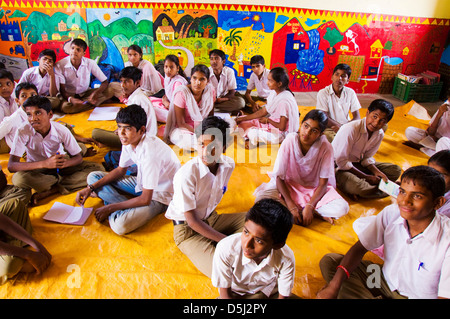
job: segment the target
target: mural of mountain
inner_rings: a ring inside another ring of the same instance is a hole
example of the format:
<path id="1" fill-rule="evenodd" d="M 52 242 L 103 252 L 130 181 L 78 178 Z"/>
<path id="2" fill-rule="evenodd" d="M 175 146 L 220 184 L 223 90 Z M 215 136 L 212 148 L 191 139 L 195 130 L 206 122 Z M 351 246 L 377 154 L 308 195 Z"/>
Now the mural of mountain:
<path id="1" fill-rule="evenodd" d="M 121 34 L 129 39 L 137 34 L 152 34 L 153 24 L 151 21 L 146 20 L 142 20 L 137 24 L 129 18 L 122 18 L 111 23 L 106 27 L 98 20 L 93 21 L 88 24 L 88 28 L 89 36 L 102 36 L 112 38 L 117 35 Z"/>
<path id="2" fill-rule="evenodd" d="M 70 15 L 60 12 L 56 12 L 51 16 L 34 10 L 29 16 L 27 20 L 21 22 L 22 33 L 28 34 L 28 41 L 31 43 L 36 43 L 43 40 L 41 35 L 46 34 L 50 39 L 53 34 L 57 34 L 61 37 L 69 35 L 73 28 L 79 30 L 87 30 L 87 24 L 80 14 L 76 12 Z"/>

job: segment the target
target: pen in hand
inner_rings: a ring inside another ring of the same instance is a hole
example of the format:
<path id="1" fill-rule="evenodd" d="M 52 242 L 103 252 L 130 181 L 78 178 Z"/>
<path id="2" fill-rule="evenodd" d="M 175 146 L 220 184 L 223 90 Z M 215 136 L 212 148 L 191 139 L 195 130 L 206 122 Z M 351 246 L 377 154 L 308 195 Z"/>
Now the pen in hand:
<path id="1" fill-rule="evenodd" d="M 59 174 L 59 170 L 60 172 L 59 168 L 56 168 L 57 174 Z M 60 155 L 59 151 L 55 153 L 57 154 L 55 155 Z"/>

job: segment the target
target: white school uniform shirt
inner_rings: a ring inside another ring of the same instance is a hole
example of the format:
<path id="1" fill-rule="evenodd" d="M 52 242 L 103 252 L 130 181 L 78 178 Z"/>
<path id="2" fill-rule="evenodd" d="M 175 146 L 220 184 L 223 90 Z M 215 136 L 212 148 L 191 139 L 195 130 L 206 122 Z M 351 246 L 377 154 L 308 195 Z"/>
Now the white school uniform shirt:
<path id="1" fill-rule="evenodd" d="M 215 175 L 210 172 L 208 167 L 202 162 L 200 157 L 198 156 L 185 163 L 175 175 L 173 183 L 174 187 L 174 195 L 165 215 L 167 219 L 185 221 L 186 219 L 184 213 L 193 210 L 198 218 L 204 220 L 208 218 L 220 202 L 226 190 L 227 185 L 235 165 L 234 161 L 225 155 L 221 154 L 218 161 L 219 167 Z"/>
<path id="2" fill-rule="evenodd" d="M 294 284 L 295 266 L 295 257 L 293 252 L 286 244 L 280 249 L 271 251 L 268 256 L 258 264 L 254 261 L 244 256 L 241 244 L 241 233 L 237 233 L 229 236 L 220 241 L 217 245 L 213 259 L 212 274 L 211 280 L 214 287 L 221 288 L 231 288 L 233 292 L 241 295 L 262 292 L 268 297 L 278 291 L 280 295 L 288 297 L 291 293 Z"/>
<path id="3" fill-rule="evenodd" d="M 148 135 L 155 136 L 157 135 L 158 126 L 157 125 L 156 115 L 152 103 L 148 97 L 141 88 L 137 88 L 124 102 L 127 106 L 134 104 L 140 105 L 144 110 L 147 116 L 146 132 Z"/>
<path id="4" fill-rule="evenodd" d="M 0 122 L 3 121 L 4 118 L 13 114 L 18 108 L 18 106 L 16 102 L 15 103 L 15 98 L 12 96 L 7 100 L 1 96 L 0 97 Z"/>
<path id="5" fill-rule="evenodd" d="M 24 125 L 17 130 L 10 153 L 12 155 L 20 157 L 26 152 L 27 154 L 27 162 L 34 162 L 46 160 L 58 152 L 61 154 L 65 154 L 64 148 L 72 157 L 82 152 L 81 149 L 72 133 L 64 125 L 50 120 L 51 125 L 49 133 L 44 137 L 39 133 L 30 125 Z"/>
<path id="6" fill-rule="evenodd" d="M 58 71 L 62 74 L 63 83 L 62 81 L 61 84 L 65 84 L 65 89 L 68 94 L 81 94 L 85 92 L 89 89 L 91 74 L 100 82 L 104 82 L 107 78 L 95 61 L 91 59 L 83 57 L 80 65 L 77 71 L 70 61 L 70 56 L 69 56 L 57 62 Z"/>
<path id="7" fill-rule="evenodd" d="M 316 109 L 321 110 L 328 113 L 330 118 L 336 121 L 342 125 L 350 121 L 350 117 L 349 113 L 359 110 L 361 107 L 360 103 L 354 90 L 350 88 L 344 86 L 340 97 L 337 96 L 334 91 L 332 85 L 330 85 L 318 91 L 317 98 L 317 102 Z"/>
<path id="8" fill-rule="evenodd" d="M 28 119 L 26 114 L 22 107 L 20 107 L 10 116 L 6 116 L 0 124 L 0 139 L 5 138 L 7 145 L 11 148 L 13 144 L 14 138 L 17 131 L 22 125 L 28 124 Z"/>
<path id="9" fill-rule="evenodd" d="M 361 162 L 362 166 L 366 167 L 371 164 L 375 164 L 375 160 L 373 157 L 378 150 L 384 136 L 384 132 L 381 128 L 378 132 L 373 132 L 371 137 L 369 137 L 366 126 L 366 118 L 364 117 L 363 119 L 352 121 L 342 126 L 337 133 L 332 143 L 335 161 L 339 170 L 350 170 L 353 166 L 352 162 Z"/>
<path id="10" fill-rule="evenodd" d="M 140 192 L 144 189 L 153 190 L 152 200 L 168 205 L 173 195 L 173 178 L 176 172 L 181 166 L 179 159 L 171 148 L 157 137 L 153 136 L 149 136 L 145 134 L 135 149 L 130 145 L 123 145 L 119 162 L 120 167 L 125 168 L 135 164 L 137 165 L 137 181 L 135 191 Z"/>
<path id="11" fill-rule="evenodd" d="M 437 138 L 446 137 L 450 138 L 450 104 L 448 100 L 443 104 L 447 104 L 447 111 L 445 111 L 439 121 L 439 123 L 435 134 Z M 431 119 L 429 123 L 431 124 L 435 119 L 437 116 L 438 112 L 436 112 Z"/>
<path id="12" fill-rule="evenodd" d="M 151 62 L 147 60 L 142 59 L 137 67 L 143 72 L 140 84 L 141 89 L 149 95 L 159 92 L 160 90 L 164 88 L 164 79 L 160 72 L 158 72 Z M 124 63 L 124 67 L 133 66 L 132 62 L 128 61 Z"/>
<path id="13" fill-rule="evenodd" d="M 39 71 L 39 66 L 35 66 L 24 71 L 18 83 L 27 82 L 34 84 L 38 90 L 38 94 L 44 96 L 48 96 L 50 95 L 49 91 L 51 82 L 51 76 L 47 73 L 42 77 Z M 55 66 L 54 71 L 55 81 L 58 92 L 60 88 L 60 83 L 64 82 L 63 76 Z"/>
<path id="14" fill-rule="evenodd" d="M 359 235 L 360 242 L 368 251 L 384 245 L 384 264 L 382 270 L 389 287 L 392 291 L 396 290 L 401 294 L 409 298 L 434 299 L 438 297 L 450 298 L 450 219 L 438 213 L 422 234 L 420 234 L 411 239 L 406 220 L 402 218 L 397 204 L 393 204 L 384 208 L 368 226 Z"/>
<path id="15" fill-rule="evenodd" d="M 270 71 L 269 69 L 265 69 L 262 74 L 260 79 L 253 71 L 250 76 L 249 81 L 247 86 L 247 90 L 254 90 L 256 87 L 257 93 L 257 95 L 262 98 L 267 98 L 269 95 L 271 91 L 268 87 L 267 82 Z"/>
<path id="16" fill-rule="evenodd" d="M 233 69 L 230 68 L 226 66 L 224 66 L 220 75 L 220 81 L 218 81 L 216 76 L 215 75 L 213 70 L 212 67 L 209 67 L 210 73 L 210 83 L 212 84 L 216 91 L 216 97 L 218 98 L 223 97 L 228 94 L 228 91 L 232 90 L 237 88 L 237 85 L 235 75 Z"/>

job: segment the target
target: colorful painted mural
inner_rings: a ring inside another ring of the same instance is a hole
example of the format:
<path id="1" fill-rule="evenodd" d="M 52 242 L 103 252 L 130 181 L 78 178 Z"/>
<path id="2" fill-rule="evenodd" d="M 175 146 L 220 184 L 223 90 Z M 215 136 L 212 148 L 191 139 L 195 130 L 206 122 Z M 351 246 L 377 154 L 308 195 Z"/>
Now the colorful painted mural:
<path id="1" fill-rule="evenodd" d="M 53 48 L 59 59 L 67 55 L 68 45 L 73 38 L 84 38 L 89 44 L 88 56 L 100 63 L 112 65 L 121 70 L 127 59 L 126 50 L 130 44 L 138 44 L 143 49 L 144 58 L 157 65 L 168 53 L 177 55 L 188 76 L 192 67 L 198 63 L 209 65 L 208 51 L 217 48 L 221 49 L 227 54 L 227 65 L 235 70 L 239 90 L 245 90 L 251 71 L 250 58 L 257 54 L 264 56 L 268 69 L 279 65 L 287 69 L 291 78 L 290 86 L 293 91 L 317 91 L 329 84 L 333 68 L 338 63 L 348 63 L 353 70 L 349 85 L 359 93 L 388 93 L 392 91 L 393 80 L 397 73 L 414 74 L 427 70 L 438 72 L 447 59 L 450 21 L 445 19 L 432 19 L 374 14 L 299 9 L 265 6 L 251 6 L 186 3 L 182 4 L 156 3 L 85 1 L 7 1 L 3 0 L 0 9 L 0 28 L 1 34 L 0 59 L 18 80 L 25 69 L 36 63 L 39 52 L 44 48 Z"/>

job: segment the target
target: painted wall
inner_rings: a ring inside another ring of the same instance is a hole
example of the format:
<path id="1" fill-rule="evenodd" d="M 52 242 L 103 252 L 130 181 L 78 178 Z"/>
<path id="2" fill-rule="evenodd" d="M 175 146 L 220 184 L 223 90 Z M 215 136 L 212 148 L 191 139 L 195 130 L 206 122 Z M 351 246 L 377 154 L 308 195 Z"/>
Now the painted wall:
<path id="1" fill-rule="evenodd" d="M 58 59 L 67 56 L 69 43 L 74 38 L 84 38 L 89 44 L 89 56 L 99 63 L 112 64 L 120 70 L 127 59 L 126 50 L 130 44 L 138 44 L 144 49 L 144 58 L 156 64 L 168 54 L 178 55 L 188 75 L 192 66 L 198 63 L 209 64 L 208 53 L 211 49 L 218 48 L 224 50 L 228 58 L 227 65 L 235 69 L 239 90 L 245 90 L 250 73 L 249 59 L 257 53 L 264 57 L 268 68 L 283 66 L 290 72 L 292 91 L 317 91 L 330 83 L 331 72 L 337 63 L 348 63 L 353 69 L 350 86 L 360 93 L 392 93 L 393 79 L 398 72 L 414 74 L 427 70 L 438 71 L 446 48 L 450 25 L 449 19 L 357 12 L 301 9 L 258 5 L 171 3 L 76 1 L 16 1 L 2 1 L 0 13 L 0 28 L 1 34 L 0 59 L 18 80 L 24 69 L 36 63 L 39 52 L 44 48 L 50 47 L 56 51 Z"/>

